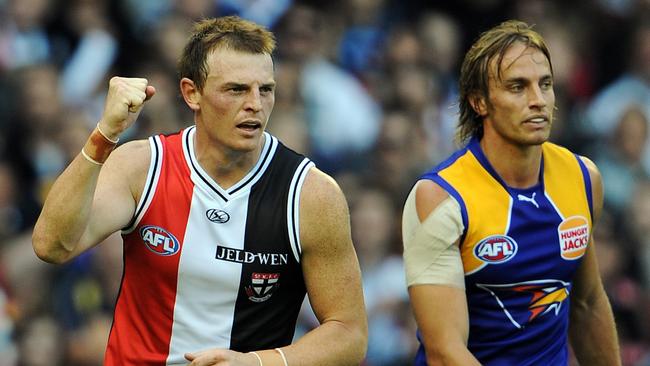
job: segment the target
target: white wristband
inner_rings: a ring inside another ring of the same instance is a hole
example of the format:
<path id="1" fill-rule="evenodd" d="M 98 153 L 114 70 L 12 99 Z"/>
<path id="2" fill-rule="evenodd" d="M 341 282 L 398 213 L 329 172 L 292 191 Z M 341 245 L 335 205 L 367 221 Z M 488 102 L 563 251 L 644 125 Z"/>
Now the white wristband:
<path id="1" fill-rule="evenodd" d="M 88 161 L 96 165 L 101 166 L 104 164 L 95 160 L 88 155 L 86 153 L 82 147 L 81 153 L 84 158 Z"/>
<path id="2" fill-rule="evenodd" d="M 109 138 L 100 128 L 99 125 L 99 123 L 97 123 L 96 128 L 97 130 L 105 139 L 114 144 L 117 144 L 119 141 L 119 137 L 114 140 Z"/>
<path id="3" fill-rule="evenodd" d="M 259 363 L 260 366 L 263 366 L 263 363 L 261 357 L 255 352 L 249 352 L 252 354 L 258 359 Z"/>
<path id="4" fill-rule="evenodd" d="M 276 350 L 280 355 L 282 358 L 284 365 L 284 366 L 288 366 L 288 363 L 286 358 L 283 352 L 280 348 L 275 348 L 275 352 Z"/>

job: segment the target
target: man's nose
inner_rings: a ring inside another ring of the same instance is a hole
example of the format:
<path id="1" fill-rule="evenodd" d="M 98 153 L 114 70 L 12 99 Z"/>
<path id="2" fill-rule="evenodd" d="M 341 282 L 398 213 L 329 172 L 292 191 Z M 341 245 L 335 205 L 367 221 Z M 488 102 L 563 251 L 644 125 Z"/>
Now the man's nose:
<path id="1" fill-rule="evenodd" d="M 255 112 L 259 112 L 262 108 L 262 104 L 261 97 L 259 90 L 252 88 L 250 92 L 248 94 L 246 102 L 246 108 L 251 110 Z"/>
<path id="2" fill-rule="evenodd" d="M 529 107 L 534 108 L 540 109 L 546 107 L 547 103 L 544 93 L 541 88 L 537 85 L 533 85 L 529 90 L 528 94 L 529 100 Z"/>

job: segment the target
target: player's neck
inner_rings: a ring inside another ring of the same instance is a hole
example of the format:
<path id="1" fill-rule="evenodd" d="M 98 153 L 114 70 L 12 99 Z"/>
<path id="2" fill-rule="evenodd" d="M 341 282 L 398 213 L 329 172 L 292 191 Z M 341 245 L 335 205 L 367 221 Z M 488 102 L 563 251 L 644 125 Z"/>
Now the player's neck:
<path id="1" fill-rule="evenodd" d="M 198 161 L 205 172 L 223 189 L 228 189 L 244 178 L 257 162 L 261 153 L 264 142 L 262 138 L 258 147 L 252 151 L 239 151 L 231 149 L 211 143 L 200 143 L 198 135 L 193 147 Z"/>
<path id="2" fill-rule="evenodd" d="M 487 159 L 500 177 L 509 187 L 525 189 L 537 185 L 541 166 L 542 150 L 541 145 L 535 145 L 523 146 L 517 145 L 496 139 L 482 138 L 480 144 L 483 152 Z"/>

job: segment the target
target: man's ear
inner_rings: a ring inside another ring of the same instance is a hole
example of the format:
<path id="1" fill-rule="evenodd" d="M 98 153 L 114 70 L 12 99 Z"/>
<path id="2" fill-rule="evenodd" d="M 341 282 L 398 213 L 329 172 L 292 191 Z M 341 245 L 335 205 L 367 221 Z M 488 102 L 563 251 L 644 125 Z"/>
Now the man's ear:
<path id="1" fill-rule="evenodd" d="M 474 93 L 469 96 L 469 101 L 473 109 L 480 117 L 484 117 L 488 114 L 488 110 L 486 101 L 485 97 L 482 96 L 477 93 Z"/>
<path id="2" fill-rule="evenodd" d="M 197 111 L 201 109 L 199 103 L 201 98 L 201 94 L 198 88 L 195 83 L 190 79 L 185 77 L 180 80 L 180 88 L 183 98 L 192 111 Z"/>

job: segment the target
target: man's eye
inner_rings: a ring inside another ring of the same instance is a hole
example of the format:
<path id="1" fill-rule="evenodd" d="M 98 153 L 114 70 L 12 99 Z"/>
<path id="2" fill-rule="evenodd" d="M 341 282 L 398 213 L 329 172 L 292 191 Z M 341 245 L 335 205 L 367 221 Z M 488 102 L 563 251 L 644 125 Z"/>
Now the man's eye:
<path id="1" fill-rule="evenodd" d="M 510 86 L 509 89 L 514 92 L 519 92 L 523 90 L 523 86 L 520 84 L 514 84 Z"/>

